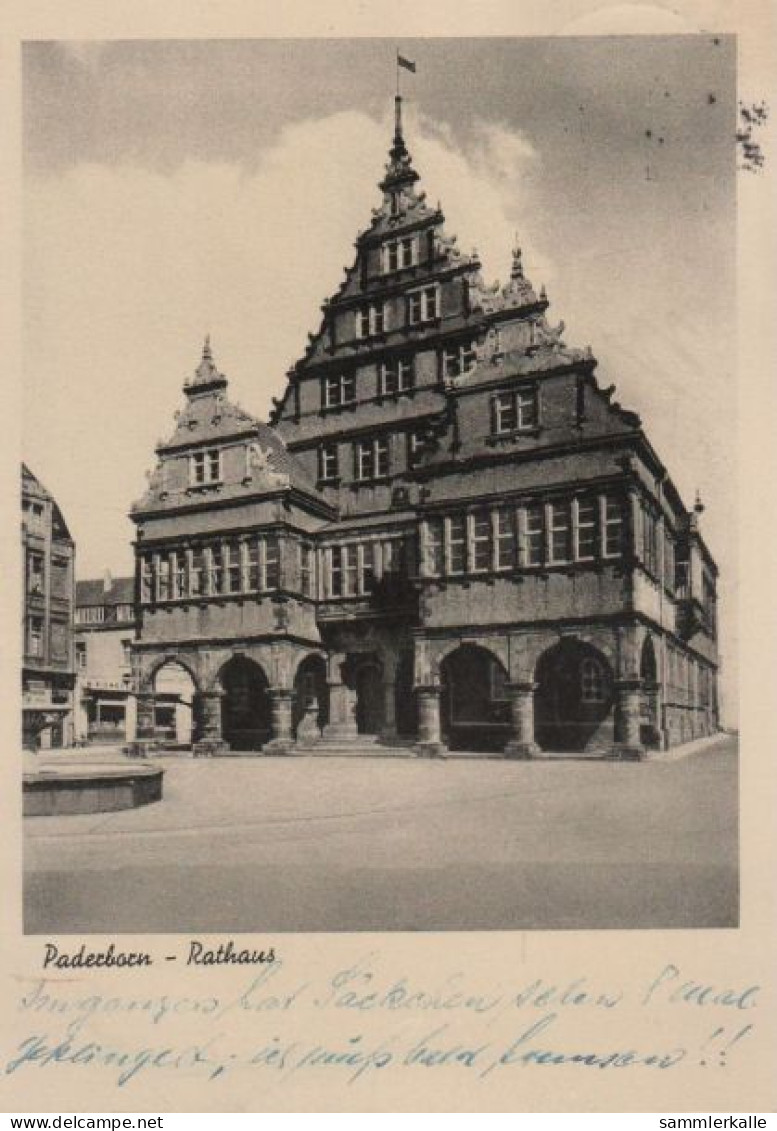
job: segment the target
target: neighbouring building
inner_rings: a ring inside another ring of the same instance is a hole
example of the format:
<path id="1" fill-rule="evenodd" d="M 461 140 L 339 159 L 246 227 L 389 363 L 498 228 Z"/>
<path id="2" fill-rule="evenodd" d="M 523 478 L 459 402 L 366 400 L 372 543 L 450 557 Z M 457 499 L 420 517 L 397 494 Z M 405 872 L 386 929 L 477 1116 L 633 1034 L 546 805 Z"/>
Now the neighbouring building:
<path id="1" fill-rule="evenodd" d="M 547 294 L 531 286 L 517 247 L 506 286 L 484 286 L 476 253 L 465 255 L 445 229 L 443 213 L 426 199 L 404 142 L 398 98 L 395 133 L 377 207 L 356 241 L 356 256 L 274 406 L 268 426 L 232 403 L 207 341 L 171 437 L 159 445 L 146 493 L 132 508 L 136 537 L 138 735 L 155 735 L 154 705 L 172 668 L 188 687 L 193 735 L 203 750 L 286 750 L 294 743 L 408 742 L 431 755 L 452 748 L 499 750 L 516 758 L 556 751 L 600 752 L 630 758 L 714 731 L 717 725 L 716 567 L 700 531 L 701 503 L 687 508 L 637 417 L 598 384 L 592 351 L 565 346 L 562 326 L 549 323 Z"/>
<path id="2" fill-rule="evenodd" d="M 134 577 L 113 578 L 107 570 L 103 578 L 76 581 L 75 638 L 75 653 L 77 677 L 77 708 L 76 735 L 79 741 L 94 743 L 123 743 L 135 737 L 135 701 L 133 692 L 131 650 L 136 628 Z"/>
<path id="3" fill-rule="evenodd" d="M 132 659 L 132 650 L 137 631 L 134 576 L 113 578 L 108 570 L 101 579 L 82 579 L 76 583 L 75 644 L 78 707 L 76 733 L 80 741 L 92 744 L 132 743 L 136 738 L 136 699 Z M 192 700 L 182 672 L 169 666 L 157 679 L 152 721 L 155 740 L 169 746 L 190 746 L 192 738 Z"/>
<path id="4" fill-rule="evenodd" d="M 74 579 L 75 546 L 62 513 L 53 496 L 23 463 L 21 470 L 23 608 L 22 613 L 22 738 L 25 749 L 56 748 L 71 745 L 73 738 L 73 690 L 75 682 L 73 639 Z"/>

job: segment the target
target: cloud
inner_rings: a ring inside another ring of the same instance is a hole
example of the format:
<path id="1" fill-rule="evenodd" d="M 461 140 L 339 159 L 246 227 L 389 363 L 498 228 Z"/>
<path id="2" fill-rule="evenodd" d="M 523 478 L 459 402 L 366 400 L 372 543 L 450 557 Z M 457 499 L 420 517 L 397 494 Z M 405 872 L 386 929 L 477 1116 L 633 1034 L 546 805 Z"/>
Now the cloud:
<path id="1" fill-rule="evenodd" d="M 156 441 L 171 431 L 183 381 L 196 366 L 204 333 L 211 332 L 217 361 L 230 379 L 230 394 L 254 414 L 265 415 L 272 396 L 282 393 L 285 371 L 303 352 L 308 332 L 319 326 L 321 302 L 334 291 L 355 254 L 352 242 L 376 203 L 393 124 L 350 111 L 288 125 L 250 173 L 239 164 L 187 161 L 168 174 L 132 164 L 81 164 L 59 175 L 30 175 L 25 186 L 25 458 L 60 501 L 77 541 L 79 576 L 99 576 L 107 566 L 117 574 L 131 569 L 129 506 L 142 492 Z M 726 307 L 709 304 L 715 288 L 704 287 L 707 248 L 683 235 L 681 256 L 660 245 L 634 221 L 620 239 L 592 220 L 588 245 L 555 247 L 558 226 L 534 187 L 544 161 L 522 135 L 495 121 L 481 121 L 462 139 L 411 110 L 404 131 L 430 201 L 441 199 L 449 232 L 456 232 L 465 252 L 477 245 L 487 281 L 507 274 L 516 232 L 531 281 L 548 283 L 554 318 L 566 319 L 570 344 L 593 343 L 603 382 L 616 381 L 623 404 L 643 413 L 648 432 L 686 497 L 709 482 L 718 495 L 704 522 L 721 562 L 725 592 L 736 571 L 735 547 L 725 536 L 731 520 L 732 463 L 720 441 L 720 405 L 727 402 L 730 364 L 720 362 L 732 333 Z M 699 374 L 705 374 L 708 397 L 699 399 Z M 532 242 L 538 230 L 549 246 Z"/>
<path id="2" fill-rule="evenodd" d="M 230 378 L 232 395 L 257 415 L 266 414 L 271 397 L 282 393 L 285 371 L 303 352 L 308 332 L 319 326 L 321 302 L 338 287 L 344 267 L 353 261 L 356 232 L 368 224 L 390 143 L 392 124 L 352 110 L 288 125 L 250 173 L 237 164 L 187 161 L 169 174 L 130 164 L 82 164 L 56 175 L 29 177 L 25 195 L 25 446 L 28 459 L 59 497 L 78 538 L 81 575 L 128 568 L 130 530 L 125 511 L 143 489 L 143 470 L 151 465 L 154 443 L 171 428 L 183 380 L 196 365 L 204 333 L 212 333 L 217 361 Z M 483 122 L 463 150 L 450 133 L 411 112 L 405 130 L 430 200 L 439 198 L 464 250 L 477 243 L 487 278 L 507 274 L 515 230 L 522 224 L 522 175 L 538 158 L 526 141 L 499 124 Z"/>

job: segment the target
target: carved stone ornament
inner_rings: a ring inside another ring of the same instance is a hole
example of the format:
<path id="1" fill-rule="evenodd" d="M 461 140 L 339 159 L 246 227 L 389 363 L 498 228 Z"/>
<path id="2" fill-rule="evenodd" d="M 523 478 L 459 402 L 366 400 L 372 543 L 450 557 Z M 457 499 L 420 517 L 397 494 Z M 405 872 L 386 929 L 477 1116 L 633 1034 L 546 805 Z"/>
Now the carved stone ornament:
<path id="1" fill-rule="evenodd" d="M 259 485 L 271 487 L 289 487 L 290 480 L 288 474 L 275 470 L 270 463 L 270 450 L 266 449 L 257 441 L 252 441 L 246 447 L 246 473 Z"/>
<path id="2" fill-rule="evenodd" d="M 562 338 L 565 328 L 565 324 L 563 320 L 559 322 L 557 326 L 551 327 L 545 318 L 542 317 L 536 321 L 535 326 L 536 341 L 538 345 L 548 346 L 552 348 L 560 348 L 564 346 Z"/>

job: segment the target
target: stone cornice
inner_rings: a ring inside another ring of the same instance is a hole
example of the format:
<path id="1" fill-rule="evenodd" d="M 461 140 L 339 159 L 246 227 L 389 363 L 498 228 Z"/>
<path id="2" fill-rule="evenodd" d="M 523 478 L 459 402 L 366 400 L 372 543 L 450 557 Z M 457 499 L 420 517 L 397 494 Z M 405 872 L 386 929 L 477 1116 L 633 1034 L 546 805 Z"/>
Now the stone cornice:
<path id="1" fill-rule="evenodd" d="M 249 491 L 244 495 L 221 498 L 209 493 L 206 497 L 196 499 L 189 503 L 168 507 L 133 508 L 129 514 L 130 519 L 137 525 L 150 520 L 181 516 L 204 511 L 224 510 L 262 502 L 281 501 L 285 504 L 296 504 L 301 508 L 331 521 L 337 517 L 338 508 L 330 504 L 324 499 L 295 487 L 281 487 L 271 491 Z"/>

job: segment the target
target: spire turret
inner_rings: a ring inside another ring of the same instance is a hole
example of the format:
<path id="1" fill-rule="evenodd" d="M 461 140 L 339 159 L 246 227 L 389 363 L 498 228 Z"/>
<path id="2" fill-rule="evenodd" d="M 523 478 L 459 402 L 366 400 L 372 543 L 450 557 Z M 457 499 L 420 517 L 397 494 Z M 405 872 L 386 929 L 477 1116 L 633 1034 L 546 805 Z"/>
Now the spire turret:
<path id="1" fill-rule="evenodd" d="M 522 260 L 522 250 L 516 239 L 512 254 L 511 280 L 520 280 L 524 279 L 523 265 Z"/>
<path id="2" fill-rule="evenodd" d="M 393 143 L 389 153 L 389 161 L 386 167 L 386 176 L 379 186 L 384 193 L 395 192 L 410 186 L 419 180 L 419 176 L 413 167 L 411 157 L 406 147 L 403 135 L 402 122 L 402 98 L 399 94 L 395 96 L 395 123 Z"/>
<path id="3" fill-rule="evenodd" d="M 404 147 L 404 142 L 402 128 L 402 98 L 398 93 L 395 97 L 395 121 L 394 148 Z"/>
<path id="4" fill-rule="evenodd" d="M 225 389 L 228 383 L 224 374 L 220 373 L 214 362 L 211 348 L 210 333 L 205 338 L 200 362 L 195 371 L 193 379 L 187 380 L 184 385 L 184 390 L 189 397 L 217 389 Z"/>

